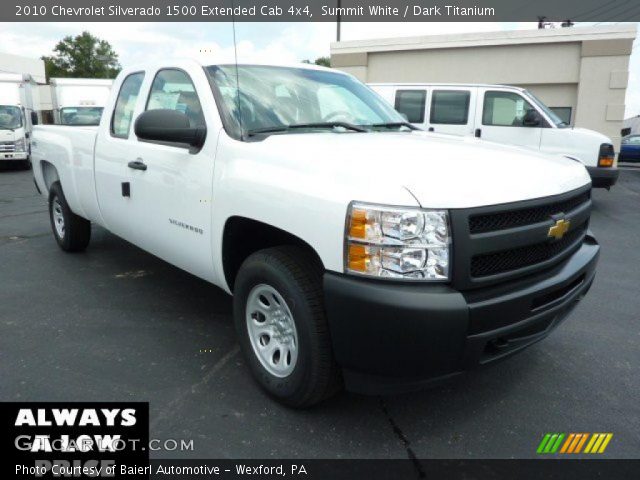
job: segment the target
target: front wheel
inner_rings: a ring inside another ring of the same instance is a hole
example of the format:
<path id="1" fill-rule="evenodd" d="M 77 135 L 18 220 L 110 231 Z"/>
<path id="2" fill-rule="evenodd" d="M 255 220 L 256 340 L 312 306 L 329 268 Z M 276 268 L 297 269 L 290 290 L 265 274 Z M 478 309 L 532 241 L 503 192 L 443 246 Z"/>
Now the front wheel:
<path id="1" fill-rule="evenodd" d="M 51 227 L 55 238 L 58 244 L 64 251 L 71 252 L 76 252 L 84 250 L 89 244 L 91 233 L 91 223 L 87 220 L 75 214 L 70 210 L 59 182 L 55 182 L 51 186 L 49 194 L 49 210 Z"/>
<path id="2" fill-rule="evenodd" d="M 327 321 L 324 313 L 322 287 L 322 268 L 312 254 L 305 249 L 291 246 L 266 249 L 253 254 L 245 260 L 236 279 L 234 293 L 234 319 L 241 347 L 254 377 L 267 392 L 281 402 L 294 407 L 307 407 L 319 402 L 336 392 L 340 386 L 338 369 L 334 361 Z"/>

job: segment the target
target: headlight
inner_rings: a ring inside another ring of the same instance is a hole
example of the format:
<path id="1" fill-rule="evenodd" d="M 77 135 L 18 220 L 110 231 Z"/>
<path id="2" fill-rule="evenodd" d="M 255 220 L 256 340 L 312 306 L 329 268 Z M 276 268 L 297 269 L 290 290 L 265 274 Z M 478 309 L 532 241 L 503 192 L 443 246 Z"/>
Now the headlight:
<path id="1" fill-rule="evenodd" d="M 416 208 L 402 208 L 352 203 L 347 214 L 347 224 L 345 252 L 345 272 L 376 277 L 410 280 L 450 280 L 450 249 L 451 241 L 448 212 L 444 210 L 428 210 Z"/>
<path id="2" fill-rule="evenodd" d="M 15 147 L 15 151 L 20 152 L 26 151 L 25 150 L 25 139 L 23 138 L 20 139 L 15 141 L 14 143 Z"/>

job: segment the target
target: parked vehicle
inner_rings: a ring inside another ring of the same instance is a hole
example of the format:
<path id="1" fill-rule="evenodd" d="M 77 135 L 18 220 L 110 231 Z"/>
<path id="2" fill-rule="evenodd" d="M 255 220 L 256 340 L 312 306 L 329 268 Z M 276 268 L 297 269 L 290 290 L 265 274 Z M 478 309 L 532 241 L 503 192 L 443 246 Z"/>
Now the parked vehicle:
<path id="1" fill-rule="evenodd" d="M 73 125 L 77 126 L 98 125 L 105 105 L 108 99 L 113 80 L 107 79 L 63 78 L 51 78 L 50 83 L 52 90 L 52 100 L 55 124 L 64 125 Z"/>
<path id="2" fill-rule="evenodd" d="M 30 137 L 32 130 L 32 126 L 38 122 L 38 115 L 39 105 L 37 84 L 29 75 L 6 73 L 0 73 L 0 161 L 21 161 L 28 164 L 30 156 Z"/>
<path id="3" fill-rule="evenodd" d="M 571 127 L 532 93 L 524 89 L 510 86 L 474 84 L 370 84 L 371 88 L 387 100 L 413 124 L 426 130 L 462 136 L 473 136 L 494 142 L 517 145 L 578 160 L 585 165 L 592 179 L 593 186 L 609 188 L 615 184 L 619 175 L 611 139 L 597 132 L 588 129 Z"/>
<path id="4" fill-rule="evenodd" d="M 323 400 L 344 385 L 351 390 L 370 394 L 412 390 L 515 353 L 541 339 L 554 329 L 590 289 L 600 248 L 588 229 L 591 205 L 590 177 L 580 162 L 512 147 L 417 131 L 367 87 L 348 74 L 316 66 L 204 65 L 187 60 L 134 66 L 120 72 L 99 127 L 40 126 L 34 132 L 34 173 L 38 189 L 48 198 L 53 235 L 63 251 L 83 251 L 89 244 L 92 222 L 188 272 L 217 285 L 234 296 L 234 317 L 239 341 L 252 374 L 266 391 L 289 406 L 307 406 Z"/>
<path id="5" fill-rule="evenodd" d="M 636 162 L 640 161 L 640 134 L 636 135 L 629 135 L 623 138 L 621 144 L 621 148 L 620 153 L 618 157 L 619 161 L 630 162 Z"/>

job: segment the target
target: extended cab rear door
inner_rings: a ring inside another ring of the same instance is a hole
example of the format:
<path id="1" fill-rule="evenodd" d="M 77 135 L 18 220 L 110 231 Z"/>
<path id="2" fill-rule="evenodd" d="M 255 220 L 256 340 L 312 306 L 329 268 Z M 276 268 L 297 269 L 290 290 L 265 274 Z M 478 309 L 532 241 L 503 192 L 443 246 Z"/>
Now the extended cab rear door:
<path id="1" fill-rule="evenodd" d="M 114 92 L 118 92 L 114 101 L 105 109 L 95 144 L 94 170 L 97 200 L 104 226 L 113 233 L 125 239 L 133 242 L 133 229 L 130 222 L 130 215 L 131 199 L 122 194 L 129 176 L 127 161 L 136 143 L 133 133 L 133 124 L 134 116 L 138 108 L 138 102 L 146 73 L 142 71 L 135 71 L 124 76 L 120 83 L 114 84 Z"/>

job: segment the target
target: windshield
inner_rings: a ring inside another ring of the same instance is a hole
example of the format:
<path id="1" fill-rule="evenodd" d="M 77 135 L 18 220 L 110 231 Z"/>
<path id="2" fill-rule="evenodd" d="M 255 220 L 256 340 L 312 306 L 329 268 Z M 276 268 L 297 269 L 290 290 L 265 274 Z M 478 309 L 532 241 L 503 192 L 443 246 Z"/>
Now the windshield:
<path id="1" fill-rule="evenodd" d="M 538 98 L 534 94 L 527 90 L 525 90 L 526 93 L 535 104 L 545 113 L 558 128 L 565 128 L 569 126 L 569 124 L 565 122 L 554 112 L 548 107 Z"/>
<path id="2" fill-rule="evenodd" d="M 66 107 L 61 109 L 60 110 L 60 122 L 64 125 L 87 126 L 94 126 L 99 124 L 103 109 L 103 107 Z"/>
<path id="3" fill-rule="evenodd" d="M 22 116 L 20 107 L 8 105 L 0 105 L 0 129 L 8 129 L 13 130 L 22 127 Z"/>
<path id="4" fill-rule="evenodd" d="M 363 131 L 352 127 L 364 126 L 374 127 L 402 128 L 406 121 L 389 105 L 366 86 L 349 76 L 336 72 L 303 68 L 247 65 L 238 65 L 237 74 L 235 65 L 208 66 L 206 68 L 220 97 L 224 116 L 237 125 L 240 119 L 243 132 L 286 128 L 293 125 L 306 126 L 306 131 L 325 126 L 347 127 L 344 131 Z M 305 131 L 304 128 L 281 130 L 285 133 Z M 239 77 L 240 95 L 236 86 Z"/>

